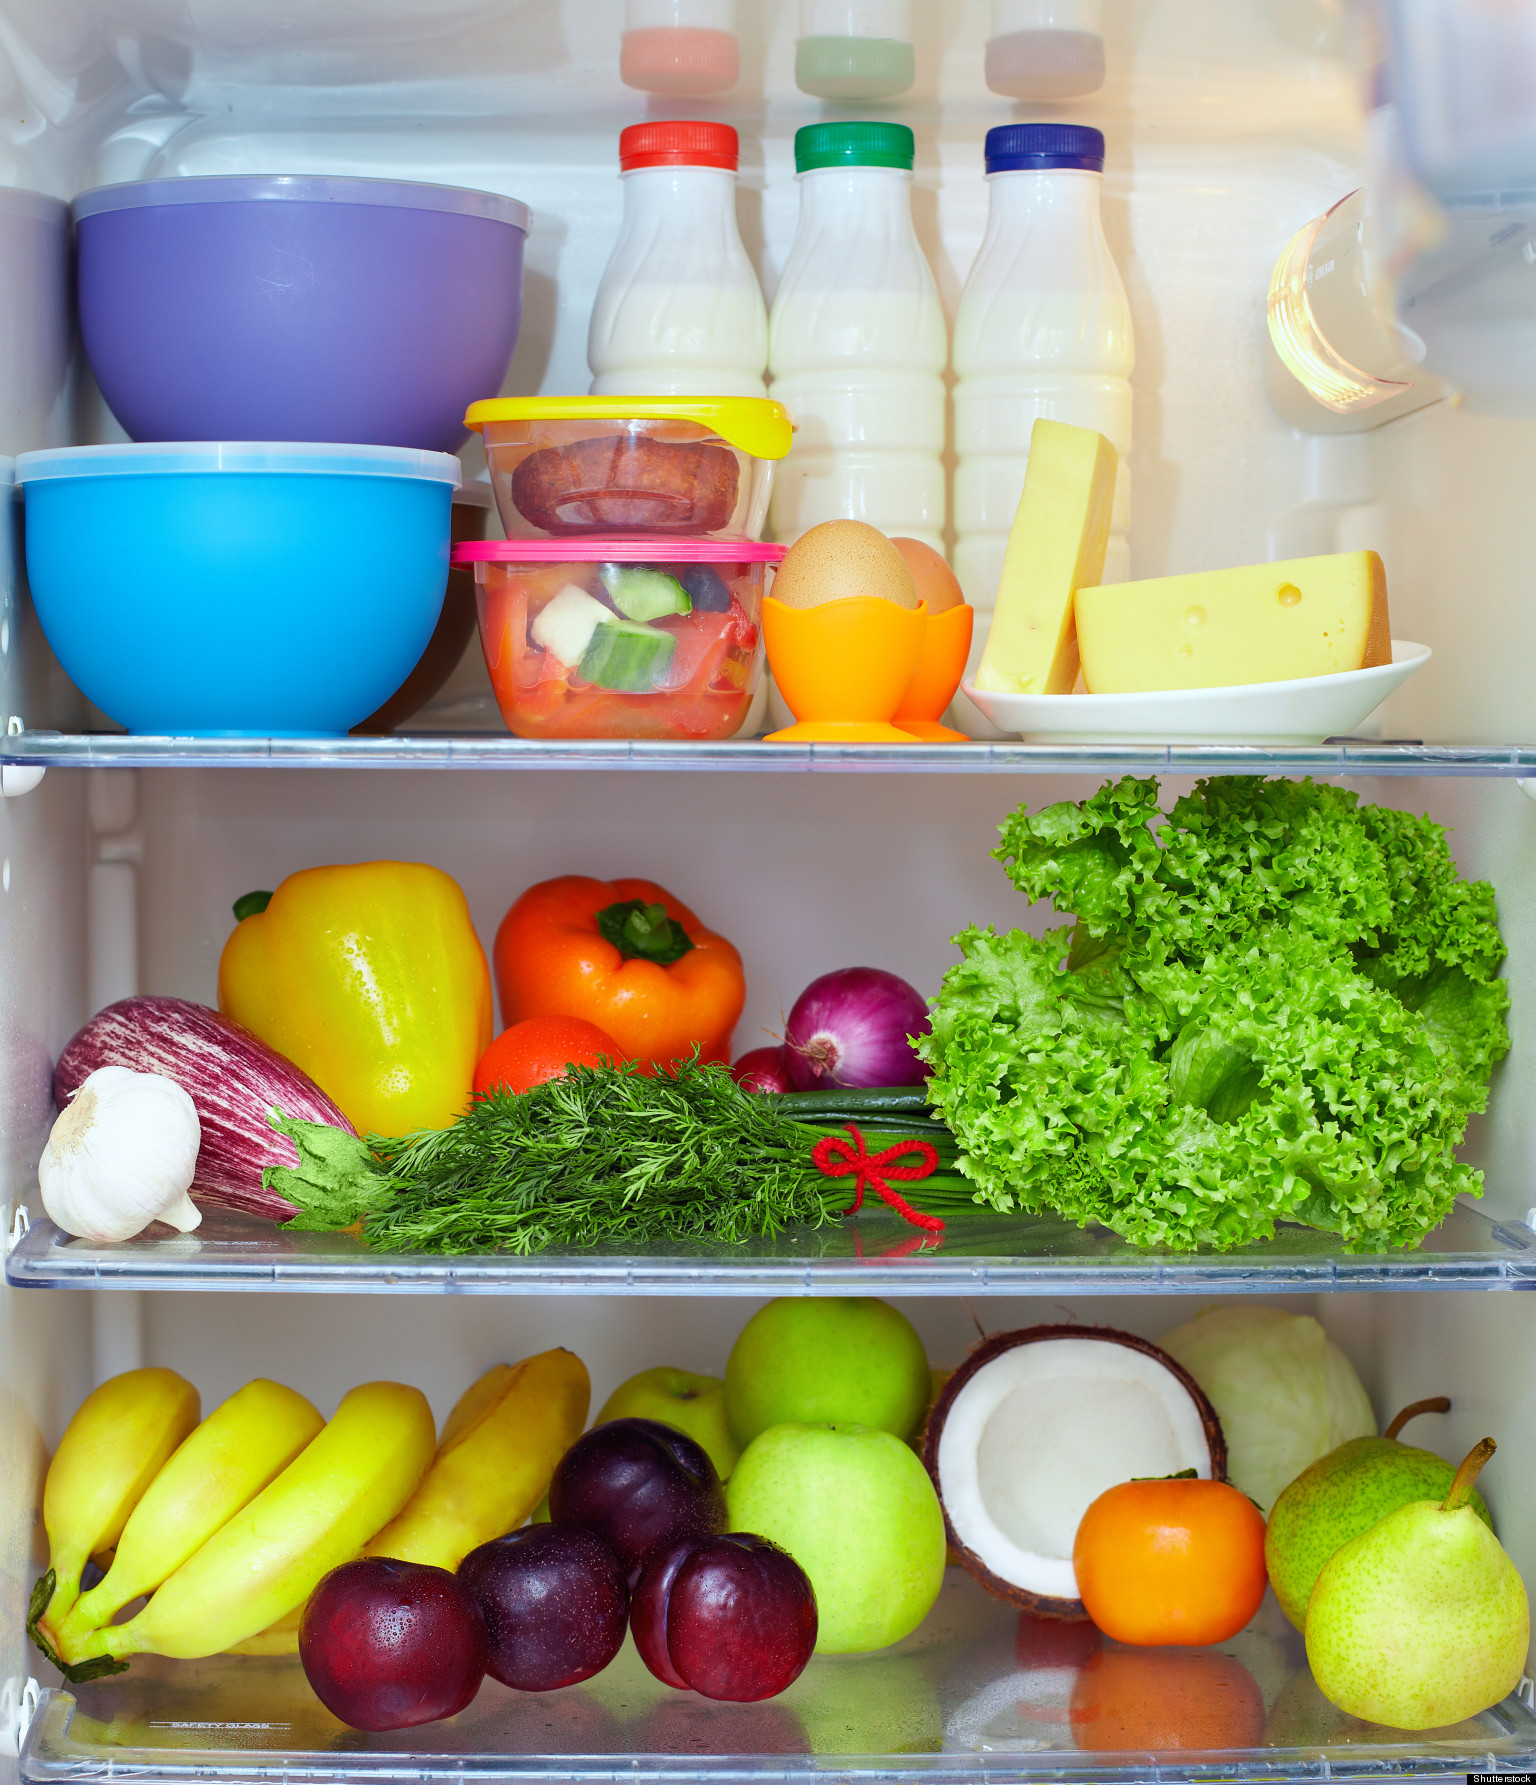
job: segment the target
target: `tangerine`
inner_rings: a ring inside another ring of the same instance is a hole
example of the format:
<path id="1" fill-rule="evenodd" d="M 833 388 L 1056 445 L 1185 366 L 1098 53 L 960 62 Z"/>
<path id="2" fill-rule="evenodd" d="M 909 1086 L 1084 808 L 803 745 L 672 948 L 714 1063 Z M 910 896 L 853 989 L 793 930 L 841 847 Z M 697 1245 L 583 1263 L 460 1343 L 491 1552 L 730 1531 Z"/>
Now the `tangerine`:
<path id="1" fill-rule="evenodd" d="M 621 1059 L 617 1043 L 602 1029 L 585 1019 L 561 1016 L 535 1016 L 513 1024 L 498 1035 L 478 1061 L 473 1078 L 473 1095 L 480 1098 L 497 1086 L 518 1094 L 550 1079 L 565 1076 L 569 1065 L 597 1065 Z"/>
<path id="2" fill-rule="evenodd" d="M 1264 1557 L 1265 1520 L 1253 1503 L 1232 1485 L 1211 1480 L 1172 1478 L 1121 1483 L 1098 1497 L 1082 1517 L 1074 1543 L 1073 1561 L 1080 1599 L 1094 1623 L 1110 1638 L 1137 1646 L 1200 1646 L 1224 1641 L 1242 1629 L 1256 1613 L 1268 1583 Z"/>

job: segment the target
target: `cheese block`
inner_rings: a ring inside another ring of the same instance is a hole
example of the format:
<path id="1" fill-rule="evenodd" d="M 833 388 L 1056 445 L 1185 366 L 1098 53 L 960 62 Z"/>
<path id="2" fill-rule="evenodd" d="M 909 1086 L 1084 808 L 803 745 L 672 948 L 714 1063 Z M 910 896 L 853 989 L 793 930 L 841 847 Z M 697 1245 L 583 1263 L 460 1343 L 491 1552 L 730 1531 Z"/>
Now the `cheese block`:
<path id="1" fill-rule="evenodd" d="M 1076 626 L 1085 685 L 1094 694 L 1196 689 L 1311 677 L 1391 663 L 1391 643 L 1385 575 L 1381 559 L 1373 552 L 1353 552 L 1191 575 L 1080 589 L 1076 598 Z"/>
<path id="2" fill-rule="evenodd" d="M 1098 432 L 1046 419 L 1034 421 L 1024 487 L 1009 539 L 994 613 L 975 679 L 976 688 L 991 693 L 1070 694 L 1079 668 L 1073 601 L 1076 590 L 1100 582 L 1108 542 L 1118 462 L 1117 450 Z"/>

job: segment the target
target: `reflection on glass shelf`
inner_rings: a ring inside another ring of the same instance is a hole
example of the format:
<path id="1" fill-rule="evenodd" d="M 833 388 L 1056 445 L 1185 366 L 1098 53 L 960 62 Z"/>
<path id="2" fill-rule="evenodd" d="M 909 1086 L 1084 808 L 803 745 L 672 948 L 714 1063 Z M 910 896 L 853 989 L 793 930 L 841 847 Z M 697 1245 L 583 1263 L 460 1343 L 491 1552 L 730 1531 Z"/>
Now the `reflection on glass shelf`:
<path id="1" fill-rule="evenodd" d="M 937 1245 L 885 1210 L 821 1229 L 790 1229 L 774 1241 L 644 1255 L 595 1251 L 577 1256 L 496 1254 L 451 1258 L 373 1252 L 350 1236 L 286 1232 L 257 1219 L 211 1209 L 195 1233 L 101 1245 L 66 1237 L 48 1220 L 36 1222 L 7 1257 L 6 1274 L 12 1285 L 86 1288 L 335 1291 L 398 1293 L 560 1293 L 751 1294 L 865 1291 L 908 1295 L 1190 1293 L 1208 1288 L 1227 1294 L 1339 1288 L 1388 1290 L 1536 1286 L 1536 1233 L 1519 1223 L 1498 1224 L 1463 1204 L 1418 1248 L 1375 1254 L 1346 1254 L 1335 1236 L 1286 1225 L 1274 1240 L 1225 1254 L 1169 1253 L 1135 1247 L 1099 1227 L 1085 1231 L 1057 1218 L 965 1210 L 952 1215 Z"/>
<path id="2" fill-rule="evenodd" d="M 893 1648 L 869 1656 L 819 1657 L 781 1698 L 755 1705 L 717 1703 L 664 1687 L 646 1672 L 629 1642 L 607 1671 L 577 1688 L 523 1695 L 487 1680 L 470 1709 L 450 1721 L 386 1735 L 365 1735 L 340 1725 L 312 1697 L 296 1660 L 215 1659 L 192 1663 L 136 1657 L 130 1673 L 50 1695 L 28 1734 L 20 1776 L 34 1782 L 140 1779 L 612 1780 L 616 1777 L 772 1781 L 822 1776 L 1009 1781 L 1272 1780 L 1430 1775 L 1530 1768 L 1536 1761 L 1536 1718 L 1518 1698 L 1451 1728 L 1409 1734 L 1349 1719 L 1323 1700 L 1306 1668 L 1301 1642 L 1270 1597 L 1249 1629 L 1219 1649 L 1060 1651 L 1053 1636 L 951 1569 L 937 1605 L 917 1633 Z"/>
<path id="3" fill-rule="evenodd" d="M 378 737 L 168 737 L 21 732 L 0 740 L 0 765 L 100 767 L 351 767 L 865 773 L 1267 773 L 1359 776 L 1536 776 L 1536 746 L 1428 744 L 1339 738 L 1316 746 L 1044 745 L 1010 742 L 951 745 L 777 745 L 759 741 L 710 743 L 609 741 L 547 742 L 488 735 L 394 735 Z"/>

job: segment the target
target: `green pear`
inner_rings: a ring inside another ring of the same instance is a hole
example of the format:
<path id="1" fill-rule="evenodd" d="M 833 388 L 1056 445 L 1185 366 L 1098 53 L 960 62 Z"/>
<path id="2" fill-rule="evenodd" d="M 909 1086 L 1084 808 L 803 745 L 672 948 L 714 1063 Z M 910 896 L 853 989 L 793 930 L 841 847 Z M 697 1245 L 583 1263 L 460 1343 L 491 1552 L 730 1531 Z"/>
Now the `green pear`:
<path id="1" fill-rule="evenodd" d="M 894 1306 L 873 1297 L 782 1297 L 760 1308 L 741 1331 L 728 1359 L 725 1377 L 726 1409 L 732 1436 L 743 1448 L 768 1427 L 788 1423 L 821 1424 L 846 1423 L 875 1427 L 907 1441 L 916 1432 L 929 1406 L 931 1377 L 924 1346 L 912 1324 Z"/>
<path id="2" fill-rule="evenodd" d="M 1443 1501 L 1417 1500 L 1392 1511 L 1369 1530 L 1345 1543 L 1323 1567 L 1309 1601 L 1305 1629 L 1308 1661 L 1320 1690 L 1334 1705 L 1351 1716 L 1401 1729 L 1422 1730 L 1455 1724 L 1500 1702 L 1521 1681 L 1529 1643 L 1529 1606 L 1521 1578 L 1491 1530 L 1467 1503 L 1473 1479 L 1496 1447 L 1485 1437 L 1462 1462 Z"/>
<path id="3" fill-rule="evenodd" d="M 726 1422 L 723 1380 L 661 1365 L 641 1372 L 620 1384 L 606 1400 L 594 1424 L 625 1417 L 644 1417 L 664 1423 L 694 1439 L 709 1455 L 722 1481 L 733 1471 L 739 1454 Z"/>
<path id="4" fill-rule="evenodd" d="M 861 1653 L 889 1646 L 914 1630 L 931 1608 L 942 1586 L 947 1552 L 943 1515 L 927 1471 L 902 1438 L 863 1426 L 782 1424 L 768 1429 L 749 1444 L 726 1487 L 728 1530 L 764 1535 L 790 1553 L 812 1581 L 818 1612 L 817 1654 Z"/>
<path id="5" fill-rule="evenodd" d="M 1265 1557 L 1270 1580 L 1286 1616 L 1297 1629 L 1304 1629 L 1309 1599 L 1323 1566 L 1343 1544 L 1369 1530 L 1394 1509 L 1417 1500 L 1443 1498 L 1455 1474 L 1454 1466 L 1434 1453 L 1398 1442 L 1397 1434 L 1409 1420 L 1425 1412 L 1449 1412 L 1450 1401 L 1439 1397 L 1411 1404 L 1394 1418 L 1383 1436 L 1351 1439 L 1312 1463 L 1284 1489 L 1273 1506 L 1266 1530 Z M 1476 1515 L 1493 1528 L 1485 1502 L 1474 1491 L 1469 1502 Z"/>

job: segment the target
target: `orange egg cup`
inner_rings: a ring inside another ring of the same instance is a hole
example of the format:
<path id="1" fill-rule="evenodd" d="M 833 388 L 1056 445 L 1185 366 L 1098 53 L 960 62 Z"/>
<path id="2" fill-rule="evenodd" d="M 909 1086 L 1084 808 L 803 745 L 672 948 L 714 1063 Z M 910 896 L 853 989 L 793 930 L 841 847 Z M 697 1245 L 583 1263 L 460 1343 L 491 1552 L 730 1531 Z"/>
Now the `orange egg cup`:
<path id="1" fill-rule="evenodd" d="M 938 723 L 959 686 L 969 656 L 974 626 L 974 610 L 968 605 L 962 604 L 929 616 L 917 669 L 892 718 L 895 725 L 918 740 L 930 742 L 968 742 L 966 735 Z"/>
<path id="2" fill-rule="evenodd" d="M 762 626 L 769 663 L 777 685 L 798 723 L 770 734 L 768 742 L 913 742 L 915 735 L 892 724 L 891 717 L 904 700 L 920 662 L 929 621 L 926 603 L 913 610 L 876 597 L 855 597 L 807 609 L 792 608 L 768 596 L 762 602 Z"/>

